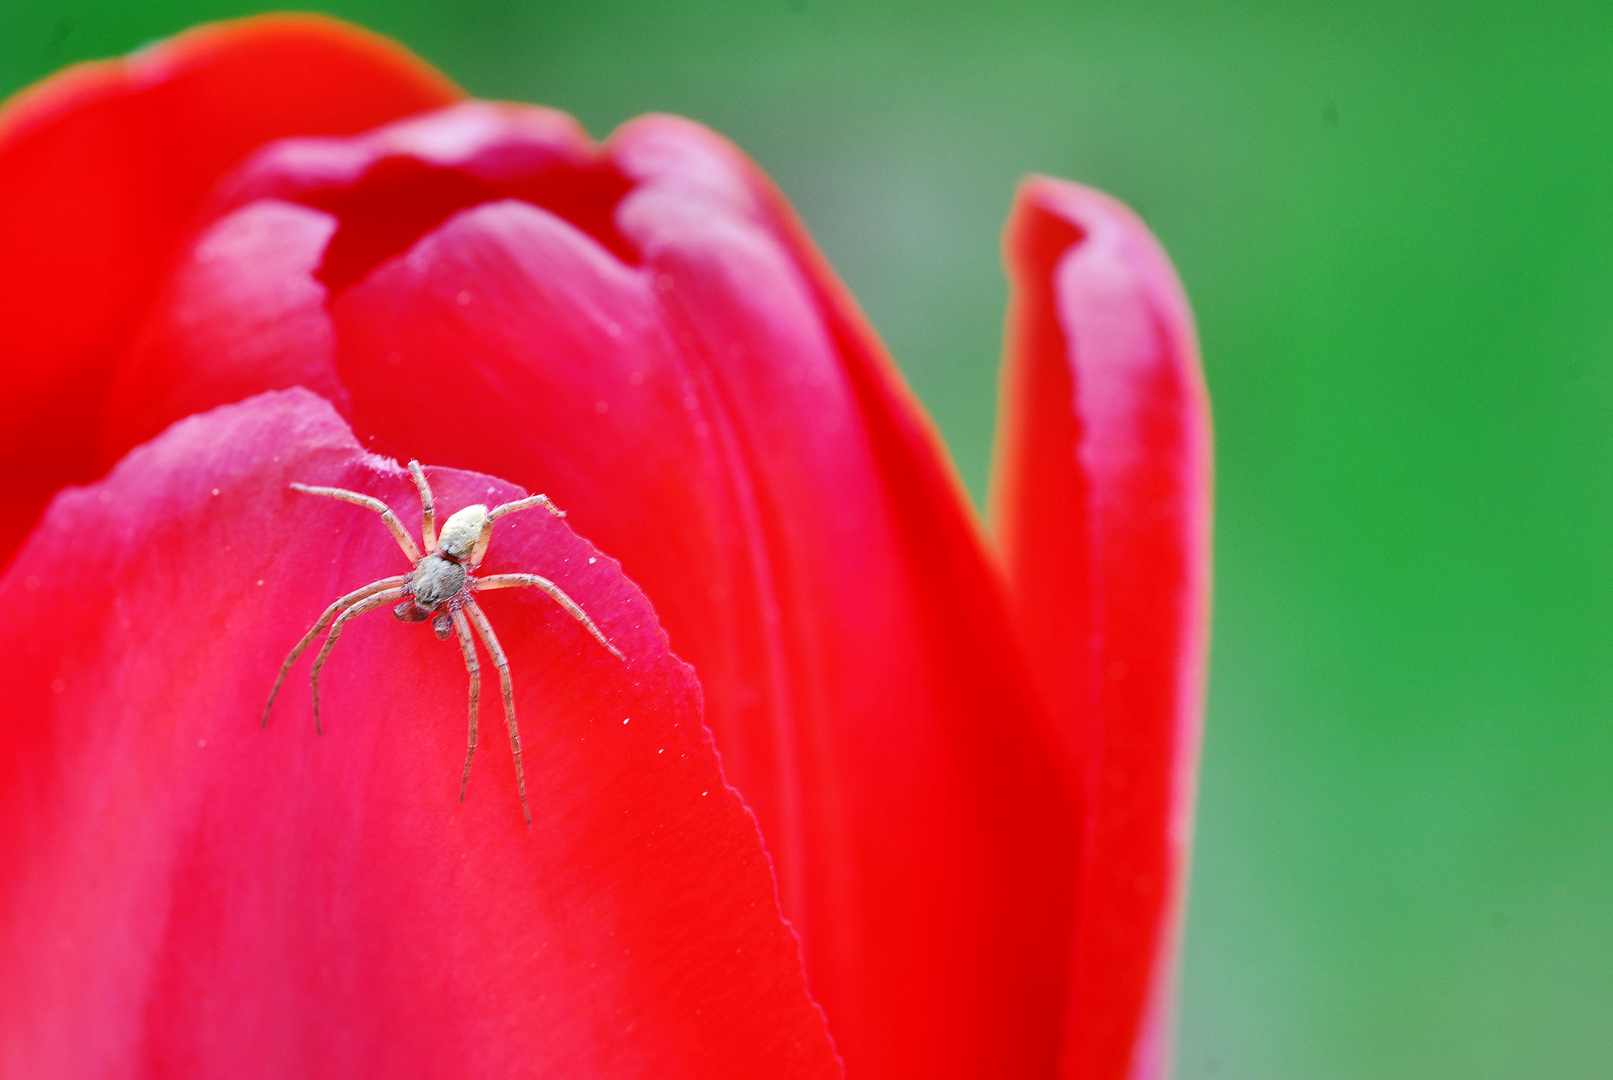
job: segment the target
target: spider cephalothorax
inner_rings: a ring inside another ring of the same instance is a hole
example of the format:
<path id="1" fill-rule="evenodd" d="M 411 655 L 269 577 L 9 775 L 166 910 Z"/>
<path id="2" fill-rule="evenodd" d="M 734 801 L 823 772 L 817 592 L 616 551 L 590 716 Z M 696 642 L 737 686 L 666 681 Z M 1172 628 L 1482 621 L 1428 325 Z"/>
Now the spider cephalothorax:
<path id="1" fill-rule="evenodd" d="M 471 555 L 480 532 L 489 525 L 489 512 L 486 506 L 478 504 L 460 509 L 445 522 L 434 551 L 419 560 L 406 586 L 408 598 L 394 608 L 394 614 L 400 620 L 414 622 L 424 621 L 435 614 L 434 626 L 439 638 L 446 638 L 451 631 L 451 613 L 440 609 L 460 593 L 470 578 L 464 563 Z"/>
<path id="2" fill-rule="evenodd" d="M 414 566 L 412 573 L 381 579 L 335 601 L 287 656 L 264 709 L 262 723 L 266 725 L 272 705 L 293 663 L 321 632 L 330 631 L 312 666 L 311 681 L 316 732 L 320 730 L 319 673 L 349 619 L 394 601 L 393 615 L 405 622 L 431 621 L 439 639 L 458 634 L 469 678 L 469 737 L 460 795 L 463 800 L 477 743 L 480 669 L 472 633 L 481 639 L 499 674 L 523 812 L 530 825 L 508 659 L 473 593 L 500 588 L 535 587 L 549 595 L 616 657 L 623 657 L 581 608 L 554 583 L 538 575 L 521 573 L 474 576 L 486 553 L 494 523 L 505 514 L 540 506 L 557 516 L 565 515 L 541 494 L 490 508 L 479 504 L 463 508 L 448 518 L 438 536 L 431 490 L 417 461 L 410 461 L 409 470 L 421 495 L 423 555 L 392 510 L 377 498 L 344 489 L 291 484 L 296 491 L 327 496 L 376 510 Z"/>

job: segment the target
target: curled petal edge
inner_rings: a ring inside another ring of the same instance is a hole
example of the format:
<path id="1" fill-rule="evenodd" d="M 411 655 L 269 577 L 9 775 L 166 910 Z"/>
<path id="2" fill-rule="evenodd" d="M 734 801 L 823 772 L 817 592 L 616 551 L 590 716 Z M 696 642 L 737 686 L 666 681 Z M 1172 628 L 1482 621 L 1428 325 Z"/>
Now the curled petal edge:
<path id="1" fill-rule="evenodd" d="M 1079 185 L 1038 177 L 1024 183 L 1006 233 L 1005 249 L 1012 285 L 991 518 L 1025 648 L 1044 698 L 1063 730 L 1065 751 L 1082 779 L 1081 855 L 1061 1070 L 1066 1080 L 1157 1080 L 1168 1072 L 1172 985 L 1187 867 L 1204 692 L 1209 600 L 1211 467 L 1209 410 L 1191 312 L 1170 261 L 1145 225 L 1118 201 Z"/>

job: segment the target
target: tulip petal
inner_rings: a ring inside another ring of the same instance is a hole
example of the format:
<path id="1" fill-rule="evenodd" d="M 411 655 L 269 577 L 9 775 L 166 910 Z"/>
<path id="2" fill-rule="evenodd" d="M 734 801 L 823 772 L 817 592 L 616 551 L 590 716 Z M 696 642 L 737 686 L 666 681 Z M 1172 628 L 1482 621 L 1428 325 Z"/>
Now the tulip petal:
<path id="1" fill-rule="evenodd" d="M 129 450 L 183 417 L 268 390 L 301 386 L 317 393 L 345 411 L 350 403 L 335 366 L 335 334 L 326 308 L 327 288 L 315 277 L 337 224 L 333 217 L 309 207 L 263 198 L 213 222 L 189 245 L 141 332 L 113 376 L 102 431 L 102 464 L 108 468 Z"/>
<path id="2" fill-rule="evenodd" d="M 95 428 L 108 371 L 130 325 L 149 300 L 175 243 L 220 175 L 265 141 L 293 133 L 347 133 L 452 101 L 460 94 L 446 79 L 396 45 L 367 32 L 314 16 L 267 16 L 195 30 L 122 59 L 74 67 L 23 92 L 0 109 L 0 311 L 0 325 L 6 326 L 7 393 L 0 397 L 0 470 L 24 483 L 8 502 L 0 558 L 8 557 L 55 488 L 95 473 Z"/>
<path id="3" fill-rule="evenodd" d="M 692 671 L 671 655 L 648 603 L 610 560 L 541 511 L 509 517 L 498 525 L 487 569 L 543 571 L 569 591 L 627 657 L 618 662 L 545 597 L 487 593 L 485 605 L 509 655 L 521 717 L 532 825 L 522 822 L 494 691 L 483 695 L 483 739 L 464 803 L 456 798 L 465 736 L 465 673 L 454 645 L 378 613 L 354 620 L 325 671 L 323 738 L 314 735 L 299 667 L 264 731 L 257 720 L 283 652 L 334 595 L 408 566 L 376 518 L 361 508 L 287 490 L 291 479 L 349 486 L 387 499 L 408 519 L 417 502 L 401 468 L 363 452 L 328 403 L 299 390 L 268 394 L 185 421 L 129 455 L 102 483 L 62 492 L 0 582 L 12 605 L 2 644 L 13 663 L 0 739 L 0 1073 L 33 1076 L 840 1076 L 821 1016 L 807 995 L 795 939 L 779 916 L 769 866 L 753 821 L 719 772 Z M 486 476 L 432 469 L 440 510 L 520 492 Z"/>
<path id="4" fill-rule="evenodd" d="M 1006 252 L 1013 285 L 992 518 L 1022 634 L 1043 694 L 1067 733 L 1067 749 L 1084 776 L 1082 861 L 1062 1075 L 1073 1080 L 1151 1080 L 1166 1075 L 1171 984 L 1187 860 L 1202 708 L 1208 606 L 1210 467 L 1209 417 L 1191 314 L 1169 260 L 1143 224 L 1119 203 L 1080 186 L 1037 177 L 1023 187 L 1007 233 Z"/>

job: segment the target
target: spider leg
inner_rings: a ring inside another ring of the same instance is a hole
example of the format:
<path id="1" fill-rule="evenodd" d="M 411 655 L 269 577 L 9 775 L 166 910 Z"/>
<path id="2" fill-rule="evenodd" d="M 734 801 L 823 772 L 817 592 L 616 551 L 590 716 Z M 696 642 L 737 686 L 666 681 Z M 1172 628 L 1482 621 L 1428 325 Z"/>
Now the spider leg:
<path id="1" fill-rule="evenodd" d="M 451 617 L 461 645 L 469 680 L 469 731 L 467 756 L 462 777 L 460 800 L 464 800 L 478 736 L 478 715 L 481 684 L 480 670 L 470 626 L 462 612 L 456 609 L 452 611 Z"/>
<path id="2" fill-rule="evenodd" d="M 520 741 L 513 698 L 513 690 L 507 658 L 487 618 L 474 599 L 466 598 L 464 608 L 490 655 L 498 671 L 502 690 L 506 721 L 509 732 L 517 777 L 519 794 L 523 813 L 530 827 L 531 819 L 526 798 Z"/>
<path id="3" fill-rule="evenodd" d="M 311 679 L 313 707 L 317 733 L 322 734 L 319 703 L 319 677 L 321 669 L 340 636 L 345 624 L 349 619 L 402 598 L 406 591 L 401 587 L 395 587 L 376 593 L 352 606 L 338 616 L 312 666 Z"/>
<path id="4" fill-rule="evenodd" d="M 567 515 L 542 493 L 497 506 L 489 512 L 473 551 L 468 569 L 473 571 L 480 565 L 489 544 L 494 523 L 506 514 L 538 506 L 542 506 L 554 516 L 562 518 Z"/>
<path id="5" fill-rule="evenodd" d="M 607 638 L 580 606 L 552 581 L 535 574 L 513 573 L 492 575 L 470 580 L 471 587 L 476 591 L 518 587 L 536 587 L 543 591 L 587 629 L 596 640 L 614 655 L 625 662 L 625 657 Z"/>
<path id="6" fill-rule="evenodd" d="M 342 597 L 330 605 L 314 625 L 289 653 L 274 683 L 263 713 L 260 727 L 265 727 L 275 699 L 292 665 L 318 635 L 322 633 L 335 617 L 342 611 L 382 590 L 399 586 L 409 580 L 408 574 L 380 580 Z"/>
<path id="7" fill-rule="evenodd" d="M 433 495 L 430 487 L 417 460 L 410 460 L 408 467 L 418 489 L 422 505 L 422 535 L 426 552 L 434 552 L 437 547 L 437 538 L 435 524 Z"/>
<path id="8" fill-rule="evenodd" d="M 418 563 L 422 556 L 414 541 L 404 529 L 400 521 L 389 507 L 379 499 L 360 493 L 344 489 L 305 485 L 294 482 L 290 486 L 296 491 L 330 497 L 357 505 L 366 507 L 379 513 L 410 561 Z"/>

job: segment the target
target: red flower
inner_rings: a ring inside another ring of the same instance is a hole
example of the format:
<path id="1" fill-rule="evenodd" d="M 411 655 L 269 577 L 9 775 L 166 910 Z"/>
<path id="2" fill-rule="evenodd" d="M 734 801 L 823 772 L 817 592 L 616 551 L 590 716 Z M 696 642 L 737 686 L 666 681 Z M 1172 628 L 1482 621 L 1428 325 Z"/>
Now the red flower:
<path id="1" fill-rule="evenodd" d="M 648 116 L 596 146 L 560 113 L 471 101 L 396 46 L 324 20 L 274 17 L 198 31 L 119 62 L 75 68 L 16 98 L 0 116 L 0 309 L 8 392 L 0 398 L 0 463 L 12 487 L 3 646 L 11 661 L 0 751 L 0 1073 L 8 1076 L 839 1076 L 868 1077 L 1159 1077 L 1196 757 L 1207 583 L 1208 423 L 1190 317 L 1169 263 L 1142 225 L 1115 202 L 1056 180 L 1027 183 L 1007 239 L 1014 290 L 994 517 L 1003 574 L 989 556 L 937 438 L 873 335 L 774 187 L 730 145 L 687 121 Z M 625 664 L 545 597 L 499 592 L 484 602 L 511 659 L 533 824 L 522 821 L 509 750 L 486 737 L 462 804 L 466 675 L 455 645 L 376 614 L 353 621 L 325 671 L 321 738 L 299 666 L 263 732 L 257 718 L 284 653 L 333 598 L 410 566 L 370 511 L 290 491 L 291 481 L 360 489 L 417 521 L 415 489 L 393 457 L 426 461 L 441 512 L 543 490 L 571 514 L 507 517 L 495 530 L 488 569 L 550 575 L 599 623 Z"/>

